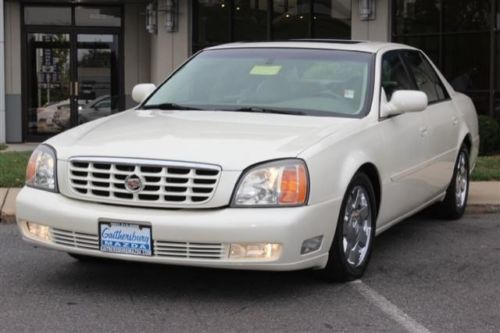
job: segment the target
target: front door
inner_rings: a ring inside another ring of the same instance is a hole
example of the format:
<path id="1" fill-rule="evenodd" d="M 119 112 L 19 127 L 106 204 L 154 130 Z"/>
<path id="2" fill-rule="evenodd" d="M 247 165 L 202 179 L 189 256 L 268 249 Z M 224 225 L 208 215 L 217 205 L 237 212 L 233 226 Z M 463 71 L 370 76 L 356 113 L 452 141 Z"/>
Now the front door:
<path id="1" fill-rule="evenodd" d="M 41 26 L 46 23 L 35 16 L 25 7 L 25 24 L 24 35 L 24 57 L 26 64 L 23 94 L 24 141 L 42 141 L 65 130 L 96 119 L 107 116 L 122 109 L 124 105 L 122 65 L 120 59 L 121 44 L 120 11 L 114 7 L 90 8 L 77 6 L 71 9 L 75 12 L 67 21 L 49 20 L 53 26 Z M 60 7 L 61 11 L 67 7 Z M 97 24 L 104 25 L 100 28 Z"/>

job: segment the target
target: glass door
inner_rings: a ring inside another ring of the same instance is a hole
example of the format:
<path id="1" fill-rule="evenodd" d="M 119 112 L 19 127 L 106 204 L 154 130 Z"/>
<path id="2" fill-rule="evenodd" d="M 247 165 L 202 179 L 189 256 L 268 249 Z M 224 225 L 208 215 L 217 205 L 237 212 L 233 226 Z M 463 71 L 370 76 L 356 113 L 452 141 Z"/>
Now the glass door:
<path id="1" fill-rule="evenodd" d="M 27 119 L 29 136 L 40 136 L 56 134 L 67 128 L 69 124 L 62 123 L 58 120 L 71 115 L 71 100 L 73 87 L 71 76 L 71 46 L 69 33 L 28 33 L 27 37 L 28 79 Z"/>
<path id="2" fill-rule="evenodd" d="M 76 123 L 80 124 L 107 116 L 118 111 L 119 93 L 118 75 L 117 75 L 119 47 L 119 36 L 115 34 L 77 34 L 76 39 L 76 67 L 76 83 L 75 87 L 76 95 L 75 101 L 78 112 L 76 114 Z"/>

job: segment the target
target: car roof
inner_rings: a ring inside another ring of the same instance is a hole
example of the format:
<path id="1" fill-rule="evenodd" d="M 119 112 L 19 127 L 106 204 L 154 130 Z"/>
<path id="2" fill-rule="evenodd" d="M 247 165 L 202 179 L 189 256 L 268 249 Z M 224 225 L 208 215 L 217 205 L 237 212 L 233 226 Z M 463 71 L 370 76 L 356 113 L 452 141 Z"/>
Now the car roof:
<path id="1" fill-rule="evenodd" d="M 206 50 L 226 49 L 245 48 L 267 48 L 271 47 L 276 48 L 302 48 L 321 49 L 342 50 L 374 53 L 386 49 L 413 49 L 415 48 L 402 44 L 385 42 L 367 41 L 350 40 L 328 39 L 292 39 L 294 40 L 278 41 L 250 42 L 237 42 L 219 45 L 207 48 Z"/>

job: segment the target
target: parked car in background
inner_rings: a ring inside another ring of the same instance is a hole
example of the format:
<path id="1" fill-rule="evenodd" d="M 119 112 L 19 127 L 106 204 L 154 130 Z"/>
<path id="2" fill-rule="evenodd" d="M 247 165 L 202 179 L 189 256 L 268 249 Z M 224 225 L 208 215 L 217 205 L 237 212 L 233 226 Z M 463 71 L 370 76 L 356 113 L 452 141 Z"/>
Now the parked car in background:
<path id="1" fill-rule="evenodd" d="M 57 102 L 51 103 L 37 109 L 37 125 L 39 129 L 48 132 L 57 132 L 61 130 L 69 127 L 70 105 L 69 99 L 68 99 Z M 79 111 L 85 103 L 85 102 L 79 99 L 78 104 Z M 59 119 L 68 118 L 68 122 L 64 122 Z"/>
<path id="2" fill-rule="evenodd" d="M 110 115 L 112 110 L 112 98 L 108 95 L 104 95 L 97 98 L 86 103 L 84 100 L 79 100 L 78 123 L 80 124 L 103 117 Z M 70 127 L 70 115 L 69 108 L 65 109 L 58 109 L 54 114 L 53 118 L 53 122 L 58 126 L 62 128 L 66 128 Z"/>
<path id="3" fill-rule="evenodd" d="M 344 281 L 361 277 L 368 264 L 376 235 L 424 208 L 434 204 L 441 217 L 456 219 L 463 215 L 467 202 L 470 173 L 477 159 L 479 138 L 476 112 L 470 98 L 455 91 L 422 51 L 402 44 L 349 41 L 300 41 L 228 44 L 209 48 L 192 57 L 157 88 L 148 83 L 134 87 L 133 98 L 141 104 L 134 109 L 90 122 L 49 139 L 35 150 L 28 165 L 26 185 L 17 198 L 17 222 L 25 240 L 41 246 L 67 252 L 79 260 L 97 257 L 146 262 L 222 268 L 276 270 L 318 269 L 329 279 Z"/>

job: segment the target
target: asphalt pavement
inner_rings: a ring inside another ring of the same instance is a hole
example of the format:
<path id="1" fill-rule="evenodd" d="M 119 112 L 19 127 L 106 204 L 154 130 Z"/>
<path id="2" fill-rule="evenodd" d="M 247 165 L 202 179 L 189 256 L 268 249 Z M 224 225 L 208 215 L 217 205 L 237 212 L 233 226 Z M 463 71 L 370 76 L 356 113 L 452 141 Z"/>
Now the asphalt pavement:
<path id="1" fill-rule="evenodd" d="M 443 221 L 420 215 L 404 222 L 377 237 L 370 267 L 362 280 L 346 284 L 327 284 L 310 271 L 276 273 L 221 270 L 114 262 L 98 263 L 81 263 L 62 253 L 36 248 L 22 241 L 15 225 L 0 225 L 0 332 L 248 332 L 500 332 L 500 214 L 469 215 L 458 221 Z"/>

